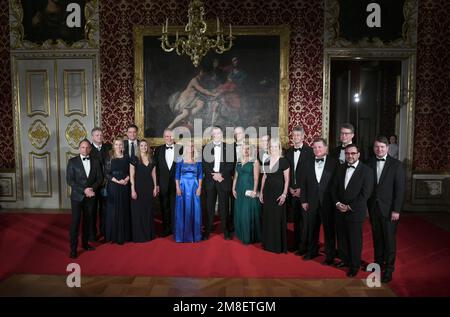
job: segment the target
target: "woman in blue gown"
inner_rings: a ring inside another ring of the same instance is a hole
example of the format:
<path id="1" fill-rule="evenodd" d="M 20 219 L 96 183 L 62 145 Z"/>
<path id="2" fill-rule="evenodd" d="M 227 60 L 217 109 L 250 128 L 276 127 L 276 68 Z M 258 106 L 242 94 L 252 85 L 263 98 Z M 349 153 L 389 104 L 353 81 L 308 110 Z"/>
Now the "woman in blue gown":
<path id="1" fill-rule="evenodd" d="M 183 153 L 183 159 L 176 164 L 176 188 L 175 225 L 175 232 L 174 237 L 176 242 L 196 242 L 201 240 L 201 204 L 200 200 L 202 181 L 202 164 L 195 159 L 194 151 L 194 147 L 192 143 L 188 143 L 184 146 Z"/>

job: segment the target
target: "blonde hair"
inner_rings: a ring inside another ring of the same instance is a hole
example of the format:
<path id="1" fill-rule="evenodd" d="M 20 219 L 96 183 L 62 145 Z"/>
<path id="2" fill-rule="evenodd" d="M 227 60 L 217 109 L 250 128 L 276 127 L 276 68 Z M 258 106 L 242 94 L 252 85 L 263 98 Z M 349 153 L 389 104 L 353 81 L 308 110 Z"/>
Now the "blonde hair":
<path id="1" fill-rule="evenodd" d="M 182 139 L 184 140 L 180 143 L 183 147 L 183 161 L 186 157 L 187 153 L 186 149 L 188 148 L 186 147 L 192 146 L 194 150 L 193 156 L 192 159 L 195 162 L 199 161 L 199 152 L 197 149 L 198 145 L 196 145 L 196 141 L 195 143 L 192 139 Z M 201 154 L 201 149 L 200 151 Z M 201 145 L 200 147 L 201 148 Z"/>
<path id="2" fill-rule="evenodd" d="M 257 156 L 257 153 L 256 148 L 258 148 L 247 139 L 245 139 L 242 145 L 242 159 L 244 156 L 244 147 L 248 147 L 249 149 L 249 161 L 253 161 L 255 160 Z"/>
<path id="3" fill-rule="evenodd" d="M 150 148 L 150 144 L 147 139 L 143 139 L 139 141 L 139 146 L 140 148 L 140 144 L 144 142 L 145 143 L 147 144 L 147 152 L 146 152 L 148 156 L 149 163 L 152 163 L 152 152 Z M 136 156 L 140 163 L 141 162 L 142 164 L 142 158 L 140 149 L 136 152 Z"/>
<path id="4" fill-rule="evenodd" d="M 276 138 L 271 138 L 268 144 L 268 151 L 270 155 L 271 153 L 271 145 L 274 144 L 278 144 L 278 148 L 280 157 L 283 157 L 283 152 L 280 139 Z"/>
<path id="5" fill-rule="evenodd" d="M 118 141 L 122 142 L 122 146 L 124 143 L 123 137 L 119 136 L 118 136 L 116 137 L 115 137 L 112 143 L 112 149 L 111 149 L 109 154 L 110 158 L 114 159 L 117 158 L 114 148 L 114 145 L 116 141 Z M 122 153 L 123 155 L 123 152 Z"/>

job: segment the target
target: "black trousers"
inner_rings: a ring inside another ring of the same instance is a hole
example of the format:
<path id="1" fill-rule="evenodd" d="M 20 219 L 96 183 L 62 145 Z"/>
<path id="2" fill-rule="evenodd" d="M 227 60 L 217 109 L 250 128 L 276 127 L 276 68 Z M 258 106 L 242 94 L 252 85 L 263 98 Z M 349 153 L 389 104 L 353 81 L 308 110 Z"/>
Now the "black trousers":
<path id="1" fill-rule="evenodd" d="M 319 213 L 323 227 L 324 232 L 325 246 L 325 254 L 327 259 L 334 259 L 336 256 L 336 233 L 335 208 L 330 206 L 323 206 L 319 209 Z"/>
<path id="2" fill-rule="evenodd" d="M 363 222 L 352 222 L 348 220 L 347 216 L 338 214 L 336 217 L 336 222 L 338 246 L 338 253 L 341 260 L 348 265 L 350 269 L 354 269 L 358 270 L 361 265 L 361 258 L 363 238 L 362 234 L 362 230 Z"/>
<path id="3" fill-rule="evenodd" d="M 375 210 L 371 210 L 370 214 L 370 218 L 372 230 L 372 234 L 374 246 L 374 261 L 382 266 L 385 265 L 386 271 L 392 273 L 395 268 L 394 268 L 396 256 L 396 236 L 398 221 L 391 221 L 390 217 L 388 218 L 383 216 L 377 204 Z"/>
<path id="4" fill-rule="evenodd" d="M 161 209 L 161 213 L 163 226 L 163 231 L 166 233 L 173 232 L 173 226 L 172 219 L 174 219 L 174 215 L 176 196 L 176 191 L 174 188 L 170 188 L 167 192 L 160 192 L 159 196 Z"/>
<path id="5" fill-rule="evenodd" d="M 315 255 L 319 253 L 319 239 L 321 219 L 318 208 L 313 210 L 311 209 L 307 211 L 303 211 L 304 219 L 304 233 L 305 237 L 304 244 L 306 246 L 304 250 L 306 254 L 311 255 Z"/>
<path id="6" fill-rule="evenodd" d="M 306 231 L 307 216 L 301 205 L 299 198 L 295 197 L 291 197 L 291 202 L 293 214 L 294 234 L 294 245 L 292 249 L 302 251 L 300 252 L 306 251 L 307 247 L 307 229 Z"/>
<path id="7" fill-rule="evenodd" d="M 204 230 L 206 235 L 210 235 L 209 234 L 213 225 L 216 201 L 218 196 L 218 202 L 219 212 L 221 220 L 221 226 L 222 232 L 226 235 L 228 235 L 229 229 L 229 211 L 231 191 L 227 191 L 220 188 L 218 182 L 214 181 L 214 183 L 207 183 L 205 190 L 206 194 L 207 214 L 206 224 Z"/>
<path id="8" fill-rule="evenodd" d="M 82 245 L 85 246 L 88 244 L 89 234 L 89 229 L 91 226 L 91 222 L 93 210 L 95 206 L 95 197 L 89 198 L 85 197 L 82 201 L 71 200 L 72 214 L 72 220 L 70 230 L 70 245 L 71 251 L 77 251 L 78 243 L 78 239 L 80 223 L 82 222 Z"/>

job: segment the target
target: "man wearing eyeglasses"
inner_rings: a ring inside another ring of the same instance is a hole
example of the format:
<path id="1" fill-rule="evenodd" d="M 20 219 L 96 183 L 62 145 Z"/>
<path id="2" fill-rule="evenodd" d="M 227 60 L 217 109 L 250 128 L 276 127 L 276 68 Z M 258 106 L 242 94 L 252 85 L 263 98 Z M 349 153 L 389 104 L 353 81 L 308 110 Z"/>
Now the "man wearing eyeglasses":
<path id="1" fill-rule="evenodd" d="M 344 150 L 347 145 L 352 144 L 355 130 L 352 124 L 348 123 L 345 123 L 341 125 L 340 130 L 340 139 L 341 145 L 340 145 L 332 150 L 330 154 L 332 156 L 339 160 L 340 163 L 343 164 L 345 163 L 345 155 Z"/>
<path id="2" fill-rule="evenodd" d="M 356 144 L 350 144 L 345 147 L 345 164 L 339 165 L 332 189 L 332 199 L 337 211 L 336 220 L 336 224 L 339 256 L 341 260 L 336 267 L 349 267 L 347 277 L 353 277 L 357 275 L 361 264 L 362 242 L 362 227 L 365 219 L 367 207 L 367 202 L 373 190 L 374 179 L 371 169 L 360 161 L 360 150 Z"/>

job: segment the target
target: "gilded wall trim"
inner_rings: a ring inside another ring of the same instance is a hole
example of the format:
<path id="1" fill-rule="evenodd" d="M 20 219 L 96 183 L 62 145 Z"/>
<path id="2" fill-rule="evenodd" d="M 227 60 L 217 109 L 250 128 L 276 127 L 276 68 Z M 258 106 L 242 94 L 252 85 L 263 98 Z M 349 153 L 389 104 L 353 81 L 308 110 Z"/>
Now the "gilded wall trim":
<path id="1" fill-rule="evenodd" d="M 324 43 L 326 48 L 332 47 L 337 48 L 415 48 L 417 44 L 417 29 L 418 7 L 418 0 L 406 0 L 403 8 L 404 22 L 402 29 L 402 37 L 393 41 L 386 43 L 377 37 L 372 39 L 366 37 L 362 39 L 357 43 L 353 43 L 341 37 L 340 36 L 339 15 L 340 13 L 339 0 L 325 0 L 325 18 Z"/>
<path id="2" fill-rule="evenodd" d="M 24 38 L 23 15 L 23 8 L 20 0 L 9 0 L 10 24 L 10 37 L 11 49 L 16 50 L 31 49 L 36 50 L 53 50 L 76 49 L 99 48 L 99 0 L 87 0 L 85 5 L 84 14 L 86 22 L 84 28 L 85 39 L 69 44 L 61 39 L 56 40 L 56 44 L 52 40 L 48 40 L 40 44 L 35 43 L 22 39 Z"/>

